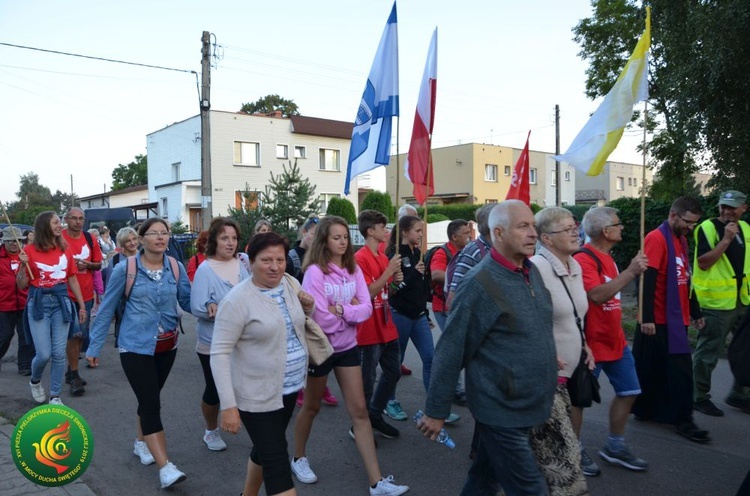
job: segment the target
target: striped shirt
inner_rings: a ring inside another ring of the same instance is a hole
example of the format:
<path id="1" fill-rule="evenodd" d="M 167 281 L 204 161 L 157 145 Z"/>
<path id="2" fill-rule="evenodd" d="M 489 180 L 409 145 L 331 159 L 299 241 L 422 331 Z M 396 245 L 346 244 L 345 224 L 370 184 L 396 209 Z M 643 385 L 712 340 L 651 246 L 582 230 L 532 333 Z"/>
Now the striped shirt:
<path id="1" fill-rule="evenodd" d="M 476 239 L 465 246 L 457 256 L 455 269 L 450 282 L 449 292 L 455 292 L 461 279 L 476 265 L 481 261 L 484 256 L 490 252 L 491 244 L 486 241 L 481 234 Z M 479 243 L 482 243 L 484 250 L 481 249 Z"/>
<path id="2" fill-rule="evenodd" d="M 306 368 L 306 353 L 299 340 L 295 332 L 291 317 L 286 305 L 283 295 L 284 291 L 283 284 L 273 289 L 261 289 L 262 292 L 271 298 L 277 303 L 286 323 L 287 348 L 285 374 L 283 385 L 283 395 L 295 393 L 304 387 L 307 369 Z"/>

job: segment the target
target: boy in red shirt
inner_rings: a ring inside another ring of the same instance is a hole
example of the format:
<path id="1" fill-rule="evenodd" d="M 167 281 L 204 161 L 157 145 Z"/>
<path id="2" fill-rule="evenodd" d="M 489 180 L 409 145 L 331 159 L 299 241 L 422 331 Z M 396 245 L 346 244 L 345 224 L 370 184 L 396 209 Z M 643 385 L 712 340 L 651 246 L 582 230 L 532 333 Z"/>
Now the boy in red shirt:
<path id="1" fill-rule="evenodd" d="M 385 240 L 387 232 L 386 227 L 387 219 L 382 213 L 372 210 L 365 210 L 360 213 L 358 220 L 360 233 L 366 238 L 365 246 L 356 252 L 355 257 L 367 284 L 373 307 L 371 318 L 357 326 L 357 342 L 360 349 L 364 391 L 372 428 L 386 438 L 395 438 L 399 436 L 399 430 L 384 421 L 382 412 L 386 407 L 389 398 L 393 395 L 400 376 L 400 350 L 397 330 L 392 318 L 388 302 L 388 289 L 389 281 L 398 284 L 403 278 L 400 268 L 401 260 L 398 254 L 389 261 L 385 255 L 378 251 L 378 245 Z M 376 388 L 376 370 L 379 363 L 382 373 Z"/>

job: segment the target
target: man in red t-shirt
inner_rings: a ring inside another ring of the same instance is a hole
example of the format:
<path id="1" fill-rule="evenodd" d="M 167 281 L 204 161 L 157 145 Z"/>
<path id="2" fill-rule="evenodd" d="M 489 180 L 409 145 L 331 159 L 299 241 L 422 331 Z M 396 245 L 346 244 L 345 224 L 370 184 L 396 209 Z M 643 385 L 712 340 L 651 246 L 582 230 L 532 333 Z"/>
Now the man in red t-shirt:
<path id="1" fill-rule="evenodd" d="M 672 204 L 668 219 L 645 237 L 644 248 L 648 261 L 648 269 L 644 276 L 644 285 L 641 323 L 634 339 L 633 350 L 637 372 L 642 391 L 633 407 L 633 413 L 639 418 L 675 425 L 678 434 L 694 442 L 704 443 L 710 440 L 708 432 L 697 427 L 693 420 L 693 367 L 691 351 L 687 335 L 687 328 L 693 315 L 697 329 L 701 329 L 704 323 L 696 295 L 689 296 L 690 274 L 690 262 L 686 238 L 698 223 L 702 212 L 700 203 L 694 198 L 680 197 Z"/>
<path id="2" fill-rule="evenodd" d="M 457 219 L 450 222 L 447 227 L 448 242 L 434 252 L 430 261 L 431 282 L 433 290 L 432 309 L 435 319 L 442 332 L 445 328 L 447 313 L 445 309 L 445 296 L 443 288 L 446 276 L 446 271 L 449 261 L 461 251 L 470 242 L 471 229 L 468 222 L 462 219 Z M 453 402 L 464 407 L 467 403 L 466 396 L 462 378 L 459 377 Z"/>
<path id="3" fill-rule="evenodd" d="M 6 354 L 16 333 L 18 336 L 18 348 L 17 357 L 18 373 L 25 376 L 31 376 L 31 362 L 35 353 L 33 342 L 27 342 L 22 323 L 22 316 L 27 300 L 27 289 L 19 289 L 16 279 L 20 270 L 26 270 L 19 260 L 19 253 L 22 247 L 19 242 L 26 239 L 21 230 L 13 226 L 9 226 L 2 230 L 2 242 L 0 246 L 0 360 Z"/>
<path id="4" fill-rule="evenodd" d="M 608 207 L 595 207 L 587 211 L 583 219 L 584 230 L 591 241 L 574 256 L 582 268 L 584 286 L 589 300 L 589 307 L 585 320 L 585 330 L 587 342 L 597 363 L 594 372 L 597 378 L 603 369 L 617 394 L 610 406 L 610 430 L 606 445 L 599 452 L 600 457 L 609 462 L 636 471 L 647 470 L 648 462 L 633 456 L 624 440 L 625 427 L 633 404 L 637 396 L 641 391 L 631 350 L 626 341 L 621 323 L 622 312 L 620 292 L 640 274 L 647 270 L 648 258 L 640 252 L 634 257 L 627 269 L 620 274 L 610 251 L 622 240 L 623 223 L 619 220 L 616 209 Z M 600 470 L 581 446 L 581 458 L 584 475 L 593 476 L 600 474 Z M 571 407 L 571 421 L 579 439 L 583 413 L 582 408 Z"/>
<path id="5" fill-rule="evenodd" d="M 357 342 L 361 355 L 361 365 L 365 398 L 373 431 L 387 438 L 395 438 L 399 436 L 399 430 L 384 421 L 382 412 L 386 408 L 389 398 L 394 395 L 397 383 L 400 377 L 400 351 L 398 331 L 393 321 L 388 302 L 389 283 L 398 284 L 403 278 L 401 271 L 401 258 L 398 253 L 389 261 L 385 255 L 378 252 L 378 245 L 385 240 L 387 219 L 382 213 L 372 210 L 365 210 L 360 213 L 358 220 L 360 233 L 365 237 L 365 246 L 356 252 L 355 258 L 367 284 L 374 311 L 369 319 L 357 326 Z M 376 387 L 376 370 L 379 363 L 382 373 Z"/>
<path id="6" fill-rule="evenodd" d="M 93 280 L 93 272 L 101 269 L 102 255 L 98 242 L 83 230 L 85 218 L 82 209 L 75 207 L 70 207 L 65 214 L 65 221 L 68 227 L 61 233 L 67 243 L 75 261 L 78 272 L 77 276 L 87 315 L 91 315 L 91 310 L 95 299 Z M 85 391 L 85 381 L 80 378 L 78 371 L 78 362 L 81 351 L 85 352 L 88 345 L 89 318 L 80 325 L 81 335 L 69 338 L 66 349 L 69 369 L 66 373 L 66 383 L 70 383 L 70 393 L 74 396 L 82 395 Z M 71 298 L 75 302 L 74 296 L 69 287 L 68 291 Z"/>

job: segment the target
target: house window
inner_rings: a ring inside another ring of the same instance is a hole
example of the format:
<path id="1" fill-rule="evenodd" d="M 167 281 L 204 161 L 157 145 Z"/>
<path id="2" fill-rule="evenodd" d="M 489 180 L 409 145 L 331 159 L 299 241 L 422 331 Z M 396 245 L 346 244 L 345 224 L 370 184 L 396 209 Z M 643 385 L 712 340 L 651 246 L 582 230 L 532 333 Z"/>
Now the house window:
<path id="1" fill-rule="evenodd" d="M 556 186 L 557 176 L 557 172 L 554 168 L 551 172 L 550 186 L 554 187 Z"/>
<path id="2" fill-rule="evenodd" d="M 621 191 L 625 190 L 624 189 L 624 178 L 622 177 L 616 177 L 616 190 Z"/>
<path id="3" fill-rule="evenodd" d="M 333 149 L 325 149 L 321 148 L 319 152 L 319 169 L 325 171 L 341 171 L 340 151 Z"/>
<path id="4" fill-rule="evenodd" d="M 177 163 L 173 163 L 171 167 L 171 176 L 172 182 L 178 182 L 181 180 L 180 175 L 180 170 L 181 164 L 182 163 L 178 162 Z"/>
<path id="5" fill-rule="evenodd" d="M 486 164 L 485 167 L 485 181 L 492 182 L 497 182 L 498 178 L 497 177 L 497 165 L 493 164 Z"/>
<path id="6" fill-rule="evenodd" d="M 535 168 L 530 168 L 529 171 L 529 180 L 530 184 L 537 184 L 537 169 Z"/>
<path id="7" fill-rule="evenodd" d="M 295 146 L 294 149 L 294 158 L 300 158 L 305 159 L 306 157 L 306 147 L 304 146 Z"/>
<path id="8" fill-rule="evenodd" d="M 319 207 L 321 212 L 326 212 L 328 208 L 329 203 L 332 198 L 340 198 L 342 195 L 335 193 L 321 193 L 319 196 Z"/>
<path id="9" fill-rule="evenodd" d="M 255 191 L 247 191 L 249 190 L 239 191 L 239 190 L 235 192 L 235 208 L 244 210 L 245 212 L 249 211 L 256 210 L 259 204 L 260 196 L 259 192 Z"/>
<path id="10" fill-rule="evenodd" d="M 242 142 L 236 141 L 233 143 L 234 147 L 233 165 L 250 166 L 260 166 L 260 144 L 256 142 Z"/>
<path id="11" fill-rule="evenodd" d="M 511 174 L 511 168 L 509 165 L 505 165 L 507 166 L 504 166 L 504 175 L 506 176 L 510 176 Z"/>
<path id="12" fill-rule="evenodd" d="M 277 144 L 276 147 L 276 157 L 279 159 L 288 159 L 288 145 L 282 144 Z"/>
<path id="13" fill-rule="evenodd" d="M 571 179 L 571 175 L 570 171 L 565 171 L 564 174 L 564 180 L 566 181 L 570 181 Z"/>
<path id="14" fill-rule="evenodd" d="M 486 199 L 485 202 L 485 204 L 494 204 L 498 203 L 498 200 L 496 199 Z"/>
<path id="15" fill-rule="evenodd" d="M 168 200 L 166 197 L 162 197 L 164 198 L 161 198 L 161 216 L 164 220 L 169 218 L 168 211 Z"/>

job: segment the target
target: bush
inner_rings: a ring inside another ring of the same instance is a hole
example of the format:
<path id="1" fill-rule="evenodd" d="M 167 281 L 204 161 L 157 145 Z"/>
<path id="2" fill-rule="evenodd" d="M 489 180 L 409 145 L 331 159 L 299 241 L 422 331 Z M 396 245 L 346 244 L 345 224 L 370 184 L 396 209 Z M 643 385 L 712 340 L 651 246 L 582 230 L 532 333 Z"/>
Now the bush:
<path id="1" fill-rule="evenodd" d="M 367 194 L 364 199 L 361 206 L 361 210 L 375 210 L 385 215 L 390 223 L 395 221 L 395 210 L 390 197 L 387 193 L 376 191 L 374 191 Z"/>
<path id="2" fill-rule="evenodd" d="M 476 204 L 453 204 L 449 205 L 443 205 L 429 206 L 428 210 L 428 214 L 440 214 L 446 217 L 448 220 L 463 219 L 467 221 L 475 221 L 475 211 L 483 205 Z M 418 207 L 417 209 L 419 217 L 424 217 L 424 207 Z"/>
<path id="3" fill-rule="evenodd" d="M 357 224 L 356 212 L 353 204 L 347 198 L 332 198 L 329 202 L 326 215 L 336 215 L 342 217 L 350 224 Z"/>
<path id="4" fill-rule="evenodd" d="M 448 217 L 442 214 L 436 213 L 428 213 L 426 220 L 427 224 L 438 222 L 449 220 L 450 220 Z"/>

